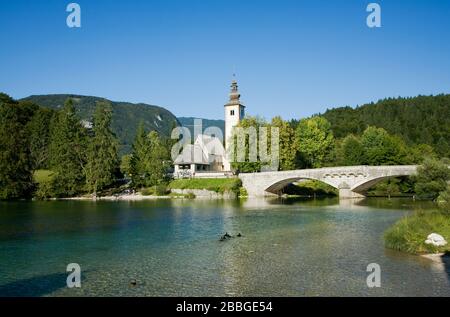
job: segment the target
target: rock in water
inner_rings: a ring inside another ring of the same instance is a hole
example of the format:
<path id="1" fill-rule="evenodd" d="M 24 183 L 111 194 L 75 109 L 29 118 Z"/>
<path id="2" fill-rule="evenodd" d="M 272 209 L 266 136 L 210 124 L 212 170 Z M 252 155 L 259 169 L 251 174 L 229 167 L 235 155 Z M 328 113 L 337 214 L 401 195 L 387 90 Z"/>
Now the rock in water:
<path id="1" fill-rule="evenodd" d="M 431 233 L 433 234 L 428 235 L 427 240 L 424 242 L 427 244 L 431 244 L 438 247 L 441 246 L 445 246 L 447 243 L 443 236 L 440 235 L 435 233 Z"/>

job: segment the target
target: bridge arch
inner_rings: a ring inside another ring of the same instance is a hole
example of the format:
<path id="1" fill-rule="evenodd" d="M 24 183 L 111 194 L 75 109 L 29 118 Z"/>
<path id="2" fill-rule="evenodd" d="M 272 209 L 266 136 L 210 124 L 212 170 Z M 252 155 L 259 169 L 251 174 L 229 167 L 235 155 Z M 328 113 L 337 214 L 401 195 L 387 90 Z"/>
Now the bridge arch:
<path id="1" fill-rule="evenodd" d="M 416 173 L 417 166 L 412 165 L 410 166 L 355 166 L 335 167 L 286 171 L 251 173 L 245 173 L 239 175 L 250 197 L 251 196 L 264 196 L 280 194 L 281 190 L 290 183 L 303 179 L 308 179 L 320 181 L 338 189 L 340 198 L 349 198 L 364 197 L 363 194 L 367 189 L 384 179 L 394 177 L 409 176 Z"/>
<path id="2" fill-rule="evenodd" d="M 292 178 L 286 178 L 275 182 L 265 189 L 266 192 L 273 194 L 279 195 L 282 191 L 285 188 L 290 184 L 303 180 L 312 180 L 321 182 L 330 186 L 334 188 L 338 189 L 338 187 L 336 187 L 334 183 L 328 182 L 321 179 L 310 177 L 296 177 Z"/>

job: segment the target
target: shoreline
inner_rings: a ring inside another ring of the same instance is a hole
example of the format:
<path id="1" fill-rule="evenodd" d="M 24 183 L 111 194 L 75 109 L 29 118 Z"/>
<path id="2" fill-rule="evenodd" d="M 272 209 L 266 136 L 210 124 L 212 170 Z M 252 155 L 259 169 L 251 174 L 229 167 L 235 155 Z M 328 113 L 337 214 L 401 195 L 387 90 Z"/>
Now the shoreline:
<path id="1" fill-rule="evenodd" d="M 79 200 L 96 201 L 100 200 L 111 201 L 138 201 L 145 200 L 166 199 L 177 198 L 179 197 L 171 196 L 153 196 L 151 195 L 145 196 L 141 194 L 125 194 L 127 195 L 111 196 L 100 196 L 96 197 L 88 196 L 82 196 L 62 198 L 53 198 L 50 200 Z M 185 197 L 181 197 L 179 198 L 183 198 Z"/>

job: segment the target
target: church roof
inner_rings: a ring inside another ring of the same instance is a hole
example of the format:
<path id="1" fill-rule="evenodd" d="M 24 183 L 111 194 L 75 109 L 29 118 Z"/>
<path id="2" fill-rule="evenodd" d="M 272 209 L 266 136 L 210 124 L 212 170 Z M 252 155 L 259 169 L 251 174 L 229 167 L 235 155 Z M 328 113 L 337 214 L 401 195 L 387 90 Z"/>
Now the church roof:
<path id="1" fill-rule="evenodd" d="M 178 165 L 183 164 L 202 164 L 209 165 L 208 159 L 203 150 L 201 146 L 197 144 L 191 145 L 193 144 L 187 144 L 189 145 L 185 145 L 182 151 L 175 160 L 174 164 Z"/>
<path id="2" fill-rule="evenodd" d="M 222 162 L 225 151 L 223 147 L 222 143 L 219 138 L 207 135 L 199 134 L 194 144 L 189 144 L 184 146 L 182 151 L 175 160 L 174 163 L 176 165 L 189 164 L 199 164 L 208 165 L 215 161 L 218 162 Z"/>

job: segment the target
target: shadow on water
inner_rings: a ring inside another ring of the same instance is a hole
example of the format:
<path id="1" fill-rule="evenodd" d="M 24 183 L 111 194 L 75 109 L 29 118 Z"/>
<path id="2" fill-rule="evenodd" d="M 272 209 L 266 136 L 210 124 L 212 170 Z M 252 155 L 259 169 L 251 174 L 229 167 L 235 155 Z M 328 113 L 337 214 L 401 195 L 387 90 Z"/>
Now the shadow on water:
<path id="1" fill-rule="evenodd" d="M 450 253 L 447 253 L 441 257 L 447 277 L 448 282 L 450 283 Z"/>
<path id="2" fill-rule="evenodd" d="M 0 285 L 0 297 L 38 297 L 47 295 L 51 294 L 56 291 L 61 289 L 67 287 L 67 277 L 69 273 L 51 273 L 53 274 L 42 275 L 20 280 L 19 280 L 2 285 Z M 82 277 L 82 282 L 84 280 Z"/>

